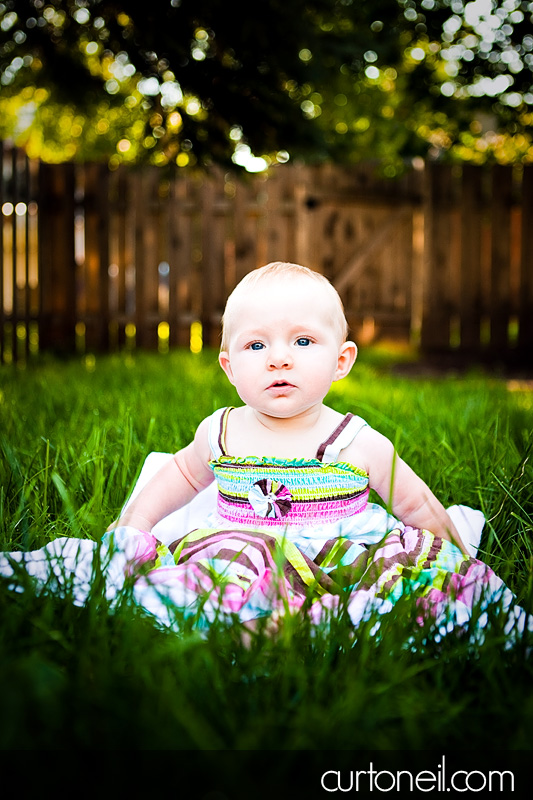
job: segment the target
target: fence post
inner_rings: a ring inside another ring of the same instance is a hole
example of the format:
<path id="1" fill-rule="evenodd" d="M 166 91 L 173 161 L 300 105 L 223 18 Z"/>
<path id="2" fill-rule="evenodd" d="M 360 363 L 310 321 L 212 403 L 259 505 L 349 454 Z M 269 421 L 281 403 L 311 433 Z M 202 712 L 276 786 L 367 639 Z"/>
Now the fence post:
<path id="1" fill-rule="evenodd" d="M 152 349 L 157 348 L 158 334 L 158 325 L 160 321 L 158 292 L 159 288 L 158 257 L 157 238 L 160 202 L 158 193 L 159 179 L 157 168 L 152 168 L 136 172 L 131 177 L 134 194 L 133 200 L 135 211 L 135 301 L 136 344 L 139 348 Z"/>
<path id="2" fill-rule="evenodd" d="M 219 344 L 219 320 L 222 309 L 224 290 L 224 269 L 225 219 L 217 214 L 215 206 L 217 188 L 223 185 L 223 179 L 217 178 L 215 173 L 207 176 L 202 185 L 201 198 L 201 250 L 202 254 L 201 311 L 204 344 L 216 348 Z"/>
<path id="3" fill-rule="evenodd" d="M 492 353 L 504 354 L 508 348 L 508 338 L 510 311 L 511 215 L 513 182 L 512 166 L 494 165 L 492 169 L 491 232 L 491 255 L 490 330 L 490 345 Z"/>
<path id="4" fill-rule="evenodd" d="M 518 312 L 518 347 L 520 355 L 527 356 L 530 360 L 533 347 L 533 166 L 524 166 L 522 178 L 521 234 L 520 290 Z"/>
<path id="5" fill-rule="evenodd" d="M 168 224 L 168 239 L 170 272 L 169 277 L 169 304 L 170 346 L 190 346 L 190 327 L 193 315 L 192 300 L 194 239 L 192 218 L 194 205 L 192 180 L 178 173 L 173 179 L 169 201 Z"/>
<path id="6" fill-rule="evenodd" d="M 40 293 L 39 340 L 41 350 L 54 350 L 67 353 L 75 351 L 76 298 L 76 282 L 74 224 L 74 202 L 75 174 L 74 165 L 70 163 L 52 165 L 41 163 L 39 174 L 39 278 Z"/>
<path id="7" fill-rule="evenodd" d="M 5 327 L 4 289 L 4 222 L 2 209 L 4 201 L 4 170 L 3 166 L 4 156 L 4 144 L 0 139 L 0 365 L 4 363 L 5 339 L 6 332 Z"/>
<path id="8" fill-rule="evenodd" d="M 460 327 L 460 344 L 463 351 L 470 352 L 479 350 L 481 342 L 481 257 L 483 198 L 483 171 L 479 166 L 463 165 L 462 170 L 461 199 L 461 256 L 459 305 Z"/>
<path id="9" fill-rule="evenodd" d="M 421 347 L 423 351 L 448 351 L 450 346 L 449 255 L 449 248 L 452 237 L 451 212 L 453 193 L 452 167 L 445 165 L 434 165 L 426 164 L 426 183 L 424 196 L 425 216 L 425 259 Z"/>
<path id="10" fill-rule="evenodd" d="M 84 302 L 86 333 L 86 346 L 88 350 L 106 351 L 109 347 L 109 173 L 106 165 L 95 163 L 83 164 L 84 186 L 84 227 L 85 239 L 84 248 L 85 252 L 84 275 Z"/>

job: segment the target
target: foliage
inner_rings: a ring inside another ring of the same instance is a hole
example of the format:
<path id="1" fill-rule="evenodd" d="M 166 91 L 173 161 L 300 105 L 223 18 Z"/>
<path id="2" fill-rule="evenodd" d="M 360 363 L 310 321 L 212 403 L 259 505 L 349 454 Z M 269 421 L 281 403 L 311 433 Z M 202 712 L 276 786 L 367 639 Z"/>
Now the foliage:
<path id="1" fill-rule="evenodd" d="M 291 619 L 274 638 L 260 628 L 247 642 L 237 626 L 213 626 L 206 638 L 185 626 L 182 636 L 158 629 L 151 620 L 126 602 L 112 611 L 97 587 L 83 608 L 50 592 L 13 592 L 4 579 L 0 584 L 0 672 L 4 693 L 0 714 L 0 749 L 257 750 L 402 750 L 434 748 L 504 750 L 530 749 L 532 663 L 519 648 L 505 650 L 497 626 L 481 645 L 472 647 L 467 637 L 452 637 L 439 641 L 422 628 L 406 649 L 406 632 L 413 633 L 409 607 L 385 620 L 381 640 L 370 634 L 372 623 L 355 634 L 344 617 L 314 632 Z M 0 539 L 3 550 L 36 547 L 60 535 L 98 538 L 129 492 L 149 450 L 173 450 L 190 440 L 199 421 L 219 405 L 235 402 L 233 390 L 219 370 L 214 351 L 195 355 L 175 350 L 166 356 L 140 354 L 61 362 L 45 359 L 22 368 L 3 367 L 0 400 Z M 482 544 L 483 559 L 493 564 L 529 608 L 531 601 L 533 474 L 530 462 L 532 391 L 511 391 L 504 380 L 473 373 L 465 378 L 407 379 L 390 373 L 390 361 L 379 352 L 363 351 L 351 377 L 337 384 L 329 400 L 339 410 L 355 409 L 396 441 L 402 454 L 430 483 L 445 503 L 461 501 L 483 509 L 488 521 Z"/>
<path id="2" fill-rule="evenodd" d="M 219 0 L 91 0 L 1 0 L 0 5 L 0 79 L 2 86 L 0 135 L 11 135 L 31 153 L 51 160 L 108 158 L 112 166 L 122 161 L 185 165 L 234 162 L 254 172 L 290 157 L 352 161 L 370 157 L 385 160 L 392 175 L 403 160 L 418 156 L 451 157 L 480 163 L 491 158 L 501 162 L 532 160 L 533 40 L 531 33 L 532 3 L 521 0 L 363 0 L 290 0 L 260 0 L 259 5 L 237 5 Z"/>

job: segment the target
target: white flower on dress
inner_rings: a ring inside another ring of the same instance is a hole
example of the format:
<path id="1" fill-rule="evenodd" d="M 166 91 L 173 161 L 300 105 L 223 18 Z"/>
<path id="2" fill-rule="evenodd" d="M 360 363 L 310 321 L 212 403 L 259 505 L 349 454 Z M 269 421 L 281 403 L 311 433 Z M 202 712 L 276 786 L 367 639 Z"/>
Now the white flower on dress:
<path id="1" fill-rule="evenodd" d="M 257 516 L 268 518 L 280 518 L 285 516 L 290 512 L 292 496 L 286 486 L 270 479 L 261 479 L 255 483 L 248 494 L 248 499 L 254 510 Z"/>

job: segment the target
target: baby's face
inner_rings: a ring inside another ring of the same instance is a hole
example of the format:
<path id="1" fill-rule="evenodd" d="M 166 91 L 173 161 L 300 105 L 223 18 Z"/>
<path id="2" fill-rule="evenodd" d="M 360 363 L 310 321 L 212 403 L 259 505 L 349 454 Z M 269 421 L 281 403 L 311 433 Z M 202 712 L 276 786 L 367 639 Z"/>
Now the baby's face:
<path id="1" fill-rule="evenodd" d="M 220 362 L 243 402 L 260 412 L 275 417 L 293 417 L 321 404 L 333 381 L 338 378 L 339 358 L 343 345 L 334 314 L 333 304 L 318 284 L 300 277 L 273 284 L 266 282 L 255 287 L 233 312 L 228 337 L 228 350 L 220 355 Z"/>

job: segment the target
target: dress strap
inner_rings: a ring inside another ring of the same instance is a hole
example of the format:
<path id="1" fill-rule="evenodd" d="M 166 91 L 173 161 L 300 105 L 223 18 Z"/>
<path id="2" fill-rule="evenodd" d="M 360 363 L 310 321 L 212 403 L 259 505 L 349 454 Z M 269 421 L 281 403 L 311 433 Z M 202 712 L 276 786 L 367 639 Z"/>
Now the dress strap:
<path id="1" fill-rule="evenodd" d="M 227 407 L 216 410 L 212 415 L 210 419 L 208 434 L 208 439 L 213 459 L 216 460 L 222 455 L 227 455 L 226 440 L 226 435 L 227 419 L 230 412 L 235 407 Z"/>
<path id="2" fill-rule="evenodd" d="M 325 463 L 331 463 L 337 461 L 341 451 L 351 443 L 362 429 L 368 424 L 364 419 L 351 413 L 347 413 L 341 422 L 328 438 L 319 447 L 317 453 L 317 459 Z"/>

